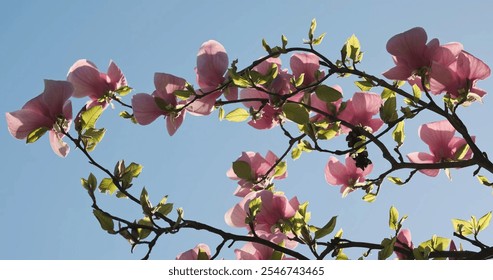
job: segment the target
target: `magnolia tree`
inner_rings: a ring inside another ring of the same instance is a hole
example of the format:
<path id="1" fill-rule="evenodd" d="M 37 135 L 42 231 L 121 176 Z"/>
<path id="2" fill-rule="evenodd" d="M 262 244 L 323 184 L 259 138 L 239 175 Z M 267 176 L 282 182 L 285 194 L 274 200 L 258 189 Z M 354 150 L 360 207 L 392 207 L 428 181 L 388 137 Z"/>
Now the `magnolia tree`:
<path id="1" fill-rule="evenodd" d="M 396 35 L 387 41 L 387 49 L 396 64 L 380 77 L 358 69 L 364 55 L 358 40 L 353 34 L 344 44 L 338 58 L 329 58 L 315 50 L 326 34 L 315 36 L 316 21 L 312 20 L 304 47 L 288 47 L 286 37 L 282 35 L 280 46 L 271 47 L 266 41 L 261 42 L 267 54 L 240 71 L 237 67 L 237 60 L 229 61 L 225 48 L 218 42 L 212 40 L 204 42 L 197 53 L 196 84 L 168 73 L 154 73 L 155 90 L 151 93 L 138 93 L 125 100 L 132 90 L 120 68 L 112 61 L 104 74 L 90 60 L 80 59 L 69 69 L 66 81 L 45 80 L 44 92 L 27 102 L 21 109 L 6 114 L 8 128 L 13 137 L 34 143 L 48 131 L 51 148 L 59 157 L 67 157 L 71 148 L 76 148 L 105 176 L 98 178 L 92 174 L 80 180 L 92 201 L 93 213 L 104 231 L 125 238 L 133 246 L 148 246 L 144 259 L 149 257 L 158 239 L 188 230 L 203 230 L 222 239 L 218 244 L 203 244 L 177 255 L 176 259 L 215 259 L 221 251 L 243 242 L 234 252 L 237 259 L 347 259 L 344 248 L 360 248 L 364 259 L 372 251 L 377 251 L 379 260 L 395 255 L 400 259 L 485 259 L 493 257 L 493 247 L 482 243 L 478 234 L 490 224 L 491 212 L 469 220 L 453 219 L 453 237 L 462 243 L 469 243 L 474 250 L 465 250 L 451 239 L 434 235 L 430 240 L 417 242 L 412 240 L 411 231 L 403 226 L 406 216 L 400 217 L 397 209 L 392 206 L 389 212 L 389 227 L 395 234 L 374 243 L 354 241 L 343 237 L 342 230 L 333 234 L 337 217 L 327 217 L 327 224 L 312 225 L 307 202 L 302 203 L 295 197 L 289 198 L 274 184 L 287 176 L 286 157 L 297 159 L 303 152 L 317 152 L 330 154 L 325 170 L 325 179 L 328 184 L 339 187 L 343 196 L 362 193 L 364 202 L 375 201 L 383 182 L 401 185 L 410 182 L 417 171 L 434 178 L 443 169 L 448 176 L 450 168 L 475 167 L 473 174 L 484 185 L 493 186 L 480 171 L 493 173 L 493 165 L 484 150 L 480 148 L 457 113 L 474 102 L 481 102 L 486 92 L 475 85 L 490 75 L 490 68 L 482 61 L 466 51 L 460 43 L 441 44 L 437 38 L 428 41 L 425 29 L 417 27 Z M 176 209 L 166 196 L 156 205 L 151 204 L 147 191 L 133 186 L 142 169 L 141 165 L 120 160 L 113 168 L 102 166 L 91 153 L 103 138 L 107 129 L 96 127 L 96 122 L 108 106 L 124 107 L 119 116 L 140 125 L 147 125 L 162 118 L 171 137 L 181 126 L 187 114 L 195 116 L 207 116 L 217 109 L 220 119 L 235 122 L 248 121 L 248 125 L 260 130 L 276 129 L 286 137 L 287 147 L 281 156 L 270 152 L 264 155 L 251 151 L 243 152 L 232 164 L 226 175 L 238 185 L 234 193 L 239 202 L 223 215 L 227 225 L 244 229 L 244 234 L 240 235 L 197 221 L 185 219 L 181 208 Z M 404 125 L 425 110 L 436 115 L 441 121 L 420 124 L 418 134 L 430 150 L 402 154 L 400 148 L 405 139 Z M 121 217 L 102 207 L 98 202 L 99 192 L 125 199 L 143 211 L 142 217 Z M 333 83 L 335 77 L 352 78 L 359 91 L 349 93 Z M 83 108 L 74 115 L 71 102 L 72 98 L 90 98 Z M 374 161 L 389 167 L 376 174 L 373 170 Z M 289 71 L 281 65 L 280 56 L 289 56 Z M 408 173 L 407 177 L 395 177 L 396 171 Z M 334 143 L 347 143 L 338 148 Z M 339 137 L 346 141 L 330 141 Z"/>

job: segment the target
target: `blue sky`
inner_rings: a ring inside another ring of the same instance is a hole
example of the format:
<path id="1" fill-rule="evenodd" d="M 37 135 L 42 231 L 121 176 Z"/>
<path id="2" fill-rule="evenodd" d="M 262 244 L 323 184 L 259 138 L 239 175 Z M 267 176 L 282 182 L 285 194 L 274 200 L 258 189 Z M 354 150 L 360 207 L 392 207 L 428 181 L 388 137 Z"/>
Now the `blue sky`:
<path id="1" fill-rule="evenodd" d="M 154 71 L 170 73 L 195 83 L 194 69 L 197 50 L 204 41 L 214 39 L 223 44 L 231 60 L 238 57 L 240 68 L 264 54 L 261 44 L 262 37 L 273 45 L 280 41 L 281 33 L 288 37 L 290 46 L 301 46 L 311 20 L 316 17 L 318 24 L 317 33 L 328 32 L 323 43 L 317 50 L 336 60 L 342 43 L 354 33 L 360 39 L 365 56 L 360 68 L 372 74 L 381 74 L 392 66 L 392 59 L 384 47 L 391 36 L 417 26 L 425 27 L 430 38 L 438 37 L 442 43 L 458 41 L 470 52 L 490 64 L 493 60 L 491 49 L 493 37 L 488 24 L 493 6 L 486 1 L 444 1 L 260 1 L 141 1 L 94 1 L 2 1 L 0 10 L 6 11 L 0 19 L 0 78 L 4 99 L 0 104 L 1 113 L 14 111 L 43 90 L 43 79 L 64 80 L 71 65 L 80 58 L 88 58 L 104 72 L 111 58 L 119 65 L 135 93 L 152 92 Z M 230 165 L 243 151 L 255 151 L 265 154 L 269 149 L 280 155 L 288 145 L 280 130 L 258 131 L 243 123 L 219 122 L 215 113 L 208 117 L 187 116 L 183 125 L 173 137 L 168 136 L 162 119 L 148 126 L 138 126 L 117 117 L 122 108 L 107 109 L 98 124 L 108 130 L 104 140 L 93 153 L 95 158 L 110 169 L 120 159 L 141 164 L 145 167 L 134 188 L 135 195 L 145 186 L 155 204 L 164 195 L 169 195 L 169 200 L 185 210 L 185 218 L 203 221 L 231 232 L 244 233 L 241 229 L 230 228 L 224 223 L 223 214 L 239 200 L 232 195 L 236 185 L 224 175 Z M 111 236 L 101 230 L 90 208 L 91 202 L 79 182 L 91 172 L 102 178 L 102 174 L 90 166 L 80 152 L 73 149 L 66 159 L 58 158 L 52 151 L 46 137 L 31 145 L 12 138 L 3 120 L 0 125 L 3 161 L 1 174 L 3 183 L 0 189 L 0 218 L 2 222 L 0 259 L 137 259 L 144 255 L 143 247 L 131 254 L 129 243 L 117 236 Z M 343 228 L 347 239 L 376 242 L 392 234 L 387 225 L 388 209 L 394 204 L 402 214 L 410 215 L 404 226 L 411 229 L 415 243 L 427 240 L 434 234 L 449 238 L 452 234 L 451 218 L 467 219 L 471 215 L 480 216 L 493 209 L 491 190 L 478 184 L 470 169 L 452 171 L 453 181 L 448 181 L 443 172 L 433 180 L 418 173 L 413 182 L 403 187 L 385 183 L 376 202 L 369 204 L 361 201 L 362 193 L 356 191 L 343 200 L 337 188 L 326 183 L 322 174 L 329 155 L 310 153 L 295 161 L 288 160 L 289 177 L 276 185 L 290 197 L 297 195 L 300 201 L 309 201 L 314 224 L 324 225 L 331 216 L 339 215 L 337 228 Z M 169 259 L 203 241 L 213 248 L 221 241 L 207 233 L 188 231 L 160 239 L 151 257 L 157 259 Z M 460 111 L 480 147 L 490 152 L 493 135 L 488 126 L 491 115 L 490 96 L 486 96 L 484 105 L 476 104 Z M 104 208 L 129 219 L 138 219 L 141 211 L 129 201 L 102 195 L 98 200 Z M 407 137 L 403 152 L 428 151 L 416 134 L 420 123 L 441 120 L 435 116 L 425 115 L 406 124 Z M 328 84 L 342 84 L 346 99 L 357 90 L 352 81 L 333 78 Z M 493 82 L 486 80 L 479 83 L 479 87 L 491 92 Z M 487 243 L 493 244 L 490 228 L 482 236 Z M 73 100 L 75 111 L 83 105 L 85 100 Z M 347 251 L 350 256 L 358 258 L 364 251 Z M 221 257 L 232 258 L 231 250 L 223 253 Z M 382 162 L 375 153 L 373 160 L 377 164 Z M 282 57 L 285 66 L 290 57 Z M 130 95 L 124 100 L 130 103 Z"/>

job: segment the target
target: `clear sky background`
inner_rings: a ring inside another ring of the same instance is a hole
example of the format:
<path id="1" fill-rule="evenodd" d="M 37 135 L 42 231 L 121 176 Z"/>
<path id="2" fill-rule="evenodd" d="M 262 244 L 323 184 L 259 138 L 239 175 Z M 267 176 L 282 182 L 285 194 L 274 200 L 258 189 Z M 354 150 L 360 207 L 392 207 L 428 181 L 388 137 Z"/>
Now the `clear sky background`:
<path id="1" fill-rule="evenodd" d="M 360 39 L 365 56 L 360 69 L 378 75 L 393 66 L 392 59 L 385 49 L 386 42 L 392 36 L 416 26 L 424 26 L 430 39 L 436 37 L 443 43 L 457 41 L 464 44 L 464 48 L 490 65 L 493 61 L 491 22 L 492 4 L 488 1 L 180 1 L 61 1 L 1 1 L 0 6 L 0 82 L 3 100 L 0 104 L 2 114 L 20 109 L 26 102 L 43 91 L 43 79 L 64 80 L 71 65 L 80 58 L 91 59 L 104 73 L 111 58 L 121 67 L 135 93 L 152 93 L 154 72 L 172 73 L 195 83 L 194 70 L 197 50 L 204 41 L 214 39 L 223 44 L 231 60 L 238 57 L 240 68 L 263 55 L 262 37 L 275 46 L 283 33 L 289 38 L 289 46 L 301 46 L 312 18 L 318 21 L 317 35 L 327 31 L 324 43 L 316 49 L 336 60 L 342 45 L 353 32 Z M 288 145 L 279 128 L 267 131 L 258 131 L 243 123 L 218 122 L 217 111 L 208 117 L 187 116 L 183 125 L 173 138 L 168 136 L 162 119 L 148 126 L 138 126 L 117 117 L 122 108 L 107 109 L 98 124 L 108 130 L 103 141 L 92 154 L 99 162 L 111 169 L 118 160 L 141 163 L 145 168 L 132 189 L 137 196 L 144 185 L 156 204 L 163 195 L 169 195 L 169 201 L 184 209 L 186 218 L 202 221 L 222 229 L 245 234 L 243 229 L 229 228 L 224 221 L 224 213 L 240 200 L 232 195 L 237 184 L 224 176 L 230 165 L 243 151 L 255 151 L 265 154 L 269 149 L 280 155 Z M 109 235 L 101 229 L 92 212 L 90 199 L 80 184 L 80 179 L 92 172 L 101 179 L 103 175 L 88 164 L 81 152 L 73 149 L 65 160 L 52 153 L 46 136 L 35 144 L 28 145 L 10 136 L 4 119 L 0 124 L 1 162 L 0 211 L 0 259 L 138 259 L 146 253 L 143 247 L 131 254 L 129 245 L 122 237 Z M 435 180 L 418 173 L 413 182 L 401 188 L 385 181 L 377 201 L 371 204 L 362 201 L 363 192 L 357 191 L 342 199 L 337 188 L 326 183 L 322 174 L 329 155 L 310 153 L 295 161 L 288 159 L 288 178 L 276 184 L 289 197 L 296 195 L 300 201 L 309 201 L 314 224 L 322 226 L 334 215 L 338 215 L 337 229 L 343 228 L 345 237 L 357 241 L 379 242 L 393 233 L 388 227 L 388 209 L 394 204 L 401 214 L 410 215 L 404 226 L 411 229 L 415 245 L 435 235 L 451 237 L 453 232 L 451 218 L 467 219 L 471 215 L 480 216 L 493 209 L 492 190 L 480 185 L 472 175 L 473 169 L 452 170 L 453 181 L 449 181 L 442 171 Z M 493 135 L 491 131 L 493 82 L 486 80 L 477 85 L 489 92 L 483 105 L 476 104 L 460 112 L 480 146 L 485 152 L 493 153 Z M 221 240 L 207 233 L 188 230 L 173 236 L 162 236 L 150 257 L 156 259 L 173 259 L 177 254 L 203 242 L 214 249 Z M 128 200 L 102 195 L 99 199 L 101 207 L 130 220 L 141 218 L 141 210 Z M 442 120 L 434 116 L 425 115 L 406 123 L 406 142 L 402 150 L 404 154 L 415 151 L 429 151 L 416 134 L 420 123 Z M 327 83 L 343 85 L 346 100 L 357 90 L 352 81 L 333 78 Z M 479 238 L 493 245 L 492 229 L 487 229 Z M 371 157 L 376 166 L 373 174 L 384 169 L 376 152 Z M 349 257 L 358 258 L 364 250 L 348 250 Z M 73 100 L 76 112 L 87 100 Z M 233 258 L 232 250 L 224 250 L 220 257 Z M 281 59 L 289 67 L 289 55 Z M 233 248 L 244 246 L 238 242 Z M 131 95 L 124 99 L 129 104 Z M 239 106 L 230 106 L 227 112 Z"/>

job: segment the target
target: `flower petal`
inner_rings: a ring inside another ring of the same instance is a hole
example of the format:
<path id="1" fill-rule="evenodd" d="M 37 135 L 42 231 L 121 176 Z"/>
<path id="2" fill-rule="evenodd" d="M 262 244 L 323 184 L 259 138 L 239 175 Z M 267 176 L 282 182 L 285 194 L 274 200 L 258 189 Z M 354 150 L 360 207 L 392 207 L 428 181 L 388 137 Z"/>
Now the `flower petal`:
<path id="1" fill-rule="evenodd" d="M 49 139 L 52 149 L 55 153 L 56 154 L 61 157 L 65 157 L 69 154 L 70 148 L 67 143 L 64 142 L 54 130 L 50 130 L 49 135 Z"/>
<path id="2" fill-rule="evenodd" d="M 144 93 L 140 93 L 132 96 L 132 101 L 133 113 L 137 122 L 141 125 L 147 125 L 151 123 L 160 116 L 165 114 L 157 105 L 153 96 Z"/>

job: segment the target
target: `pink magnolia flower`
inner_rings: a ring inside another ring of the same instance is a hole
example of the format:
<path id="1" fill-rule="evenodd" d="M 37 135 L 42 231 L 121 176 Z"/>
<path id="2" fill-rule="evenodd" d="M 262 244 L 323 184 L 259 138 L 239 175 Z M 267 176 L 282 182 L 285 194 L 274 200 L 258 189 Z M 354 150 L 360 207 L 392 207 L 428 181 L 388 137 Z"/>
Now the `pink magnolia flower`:
<path id="1" fill-rule="evenodd" d="M 296 197 L 295 197 L 288 201 L 285 195 L 280 193 L 274 193 L 267 190 L 263 190 L 258 192 L 252 192 L 246 195 L 241 202 L 238 203 L 225 214 L 225 220 L 227 224 L 233 227 L 245 227 L 250 228 L 250 226 L 245 223 L 246 219 L 250 212 L 249 205 L 253 199 L 260 198 L 261 204 L 260 210 L 257 214 L 253 223 L 254 227 L 256 233 L 275 233 L 275 226 L 279 223 L 294 216 L 299 207 L 299 203 Z"/>
<path id="2" fill-rule="evenodd" d="M 331 156 L 325 168 L 325 178 L 328 183 L 335 186 L 337 185 L 341 185 L 340 192 L 344 194 L 349 191 L 350 192 L 356 185 L 360 183 L 364 183 L 367 175 L 371 172 L 373 168 L 373 164 L 369 164 L 364 170 L 356 166 L 355 160 L 349 156 L 346 156 L 345 165 L 340 162 L 337 158 Z"/>
<path id="3" fill-rule="evenodd" d="M 398 234 L 397 237 L 397 241 L 395 242 L 394 247 L 405 249 L 409 249 L 413 250 L 414 249 L 411 237 L 411 234 L 410 230 L 406 229 L 401 229 Z M 397 251 L 394 251 L 397 256 L 398 259 L 403 260 L 407 259 L 407 256 Z"/>
<path id="4" fill-rule="evenodd" d="M 264 245 L 258 243 L 248 242 L 240 249 L 234 250 L 237 260 L 271 260 L 273 257 L 274 249 Z M 289 240 L 285 234 L 279 233 L 274 234 L 260 234 L 259 237 L 270 241 L 276 244 L 283 246 L 287 248 L 292 249 L 296 247 L 298 243 Z M 292 260 L 293 258 L 288 257 L 284 255 L 282 259 L 285 260 Z"/>
<path id="5" fill-rule="evenodd" d="M 454 127 L 446 120 L 435 122 L 422 125 L 419 128 L 419 136 L 429 147 L 431 153 L 418 152 L 414 152 L 407 155 L 408 159 L 414 163 L 437 163 L 450 160 L 456 160 L 457 153 L 467 142 L 463 139 L 458 137 L 454 137 L 455 131 Z M 420 172 L 432 177 L 437 176 L 440 170 L 438 169 L 421 169 Z M 472 155 L 472 151 L 468 150 L 463 159 L 470 159 Z M 473 135 L 473 140 L 475 139 Z"/>
<path id="6" fill-rule="evenodd" d="M 176 257 L 176 260 L 198 260 L 199 258 L 199 251 L 204 252 L 207 256 L 209 260 L 211 256 L 210 249 L 207 244 L 198 244 L 196 247 L 180 254 Z"/>
<path id="7" fill-rule="evenodd" d="M 245 162 L 250 166 L 251 175 L 249 179 L 239 178 L 231 167 L 227 172 L 227 176 L 233 180 L 238 180 L 238 187 L 234 194 L 241 197 L 245 197 L 248 193 L 266 188 L 271 183 L 273 179 L 284 179 L 287 175 L 287 171 L 279 175 L 275 175 L 275 169 L 268 174 L 267 173 L 275 164 L 278 158 L 272 151 L 268 151 L 265 158 L 258 153 L 252 152 L 243 152 L 242 155 L 234 162 L 240 161 Z M 268 175 L 266 179 L 259 183 L 257 183 L 264 175 Z"/>
<path id="8" fill-rule="evenodd" d="M 24 139 L 28 137 L 30 133 L 38 129 L 42 128 L 49 132 L 49 138 L 51 147 L 56 154 L 61 157 L 65 157 L 69 153 L 70 147 L 62 139 L 64 136 L 63 131 L 68 131 L 72 120 L 72 105 L 69 99 L 72 95 L 74 88 L 69 82 L 61 81 L 45 80 L 45 89 L 41 94 L 27 102 L 21 109 L 10 113 L 6 113 L 6 118 L 9 131 L 13 137 L 20 139 Z"/>
<path id="9" fill-rule="evenodd" d="M 202 44 L 197 55 L 197 67 L 195 67 L 197 83 L 202 88 L 199 90 L 205 93 L 213 92 L 206 96 L 196 100 L 189 106 L 186 108 L 192 113 L 198 115 L 207 115 L 211 113 L 214 107 L 216 100 L 221 94 L 225 94 L 226 99 L 230 100 L 237 99 L 237 87 L 229 87 L 223 91 L 215 90 L 226 81 L 225 73 L 228 68 L 228 56 L 224 47 L 219 42 L 212 40 L 210 40 Z"/>
<path id="10" fill-rule="evenodd" d="M 104 109 L 111 100 L 100 101 L 110 92 L 115 91 L 127 85 L 126 80 L 122 72 L 114 62 L 110 61 L 107 73 L 101 73 L 98 69 L 95 64 L 90 61 L 85 59 L 82 59 L 75 62 L 68 72 L 67 80 L 73 84 L 74 88 L 73 96 L 79 98 L 88 96 L 91 100 L 87 104 L 88 109 L 96 105 L 102 105 Z"/>
<path id="11" fill-rule="evenodd" d="M 451 43 L 440 46 L 439 40 L 435 38 L 427 43 L 427 35 L 425 30 L 420 27 L 416 27 L 394 36 L 388 41 L 386 47 L 388 52 L 393 55 L 393 59 L 396 66 L 383 73 L 386 78 L 396 80 L 406 80 L 416 74 L 420 75 L 429 73 L 429 69 L 434 61 L 442 64 L 447 65 L 453 62 L 462 50 L 462 45 L 459 43 Z M 415 84 L 422 85 L 417 80 Z"/>
<path id="12" fill-rule="evenodd" d="M 372 132 L 376 132 L 383 124 L 383 121 L 378 117 L 373 119 L 373 116 L 379 114 L 380 107 L 382 106 L 382 100 L 380 95 L 374 93 L 366 92 L 356 92 L 352 98 L 347 101 L 347 105 L 345 109 L 339 114 L 338 118 L 354 125 L 355 126 L 361 126 L 371 128 Z M 351 129 L 343 125 L 342 124 L 341 129 L 343 133 L 348 133 Z"/>
<path id="13" fill-rule="evenodd" d="M 319 62 L 319 58 L 315 54 L 309 53 L 296 53 L 291 57 L 290 62 L 290 66 L 294 75 L 297 79 L 301 74 L 304 74 L 304 78 L 302 86 L 307 86 L 313 84 L 325 76 L 322 71 L 319 77 L 316 77 L 316 74 L 319 70 L 320 66 Z"/>
<path id="14" fill-rule="evenodd" d="M 160 116 L 164 116 L 166 120 L 167 131 L 171 137 L 181 125 L 184 119 L 186 111 L 182 110 L 178 112 L 176 111 L 177 105 L 184 103 L 185 102 L 178 102 L 176 96 L 172 93 L 177 90 L 181 90 L 185 89 L 186 80 L 169 74 L 161 73 L 155 73 L 154 82 L 156 90 L 151 95 L 143 93 L 137 94 L 132 97 L 132 105 L 135 118 L 138 123 L 142 125 L 147 125 L 151 123 Z"/>
<path id="15" fill-rule="evenodd" d="M 430 88 L 432 93 L 439 94 L 446 91 L 451 97 L 455 98 L 466 95 L 469 93 L 473 93 L 482 98 L 486 93 L 485 91 L 476 87 L 476 82 L 479 80 L 483 80 L 491 75 L 491 70 L 484 62 L 472 55 L 464 51 L 463 51 L 458 55 L 457 60 L 449 64 L 434 62 L 432 66 L 432 71 L 430 77 Z"/>

